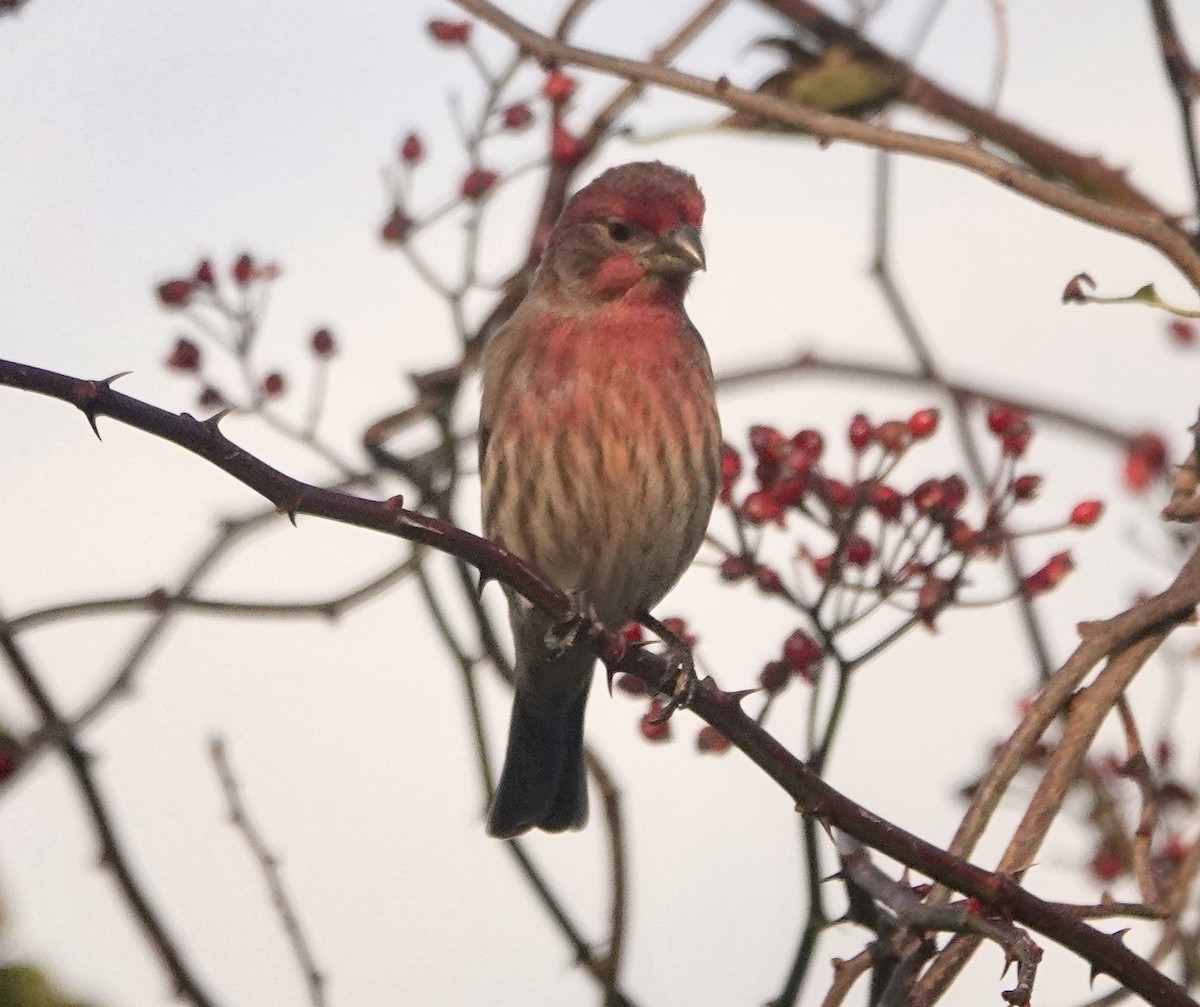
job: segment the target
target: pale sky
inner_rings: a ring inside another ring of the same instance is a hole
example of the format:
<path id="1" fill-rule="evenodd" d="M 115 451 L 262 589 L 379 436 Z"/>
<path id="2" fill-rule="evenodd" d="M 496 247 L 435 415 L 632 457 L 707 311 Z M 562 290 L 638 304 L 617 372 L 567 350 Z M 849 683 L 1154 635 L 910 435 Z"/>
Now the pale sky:
<path id="1" fill-rule="evenodd" d="M 0 355 L 90 378 L 130 370 L 120 389 L 169 409 L 194 410 L 193 386 L 160 366 L 181 326 L 154 305 L 153 286 L 209 254 L 222 267 L 244 248 L 283 264 L 258 358 L 305 388 L 311 330 L 328 324 L 344 347 L 332 370 L 325 436 L 355 461 L 363 427 L 407 401 L 406 373 L 451 362 L 456 351 L 444 309 L 375 234 L 385 212 L 381 170 L 408 129 L 419 128 L 431 153 L 416 184 L 417 207 L 435 206 L 457 187 L 463 164 L 446 113 L 449 94 L 476 97 L 465 58 L 428 42 L 424 21 L 457 14 L 449 4 L 365 1 L 350 5 L 36 0 L 0 26 Z M 135 697 L 116 705 L 85 737 L 134 864 L 200 978 L 220 1004 L 303 1004 L 298 974 L 245 849 L 227 823 L 206 749 L 210 734 L 225 736 L 254 816 L 278 854 L 335 1005 L 593 1003 L 598 995 L 496 841 L 487 838 L 460 680 L 408 584 L 337 622 L 180 618 L 142 670 Z M 1058 296 L 1069 277 L 1085 269 L 1111 294 L 1155 282 L 1166 297 L 1193 304 L 1185 285 L 1151 249 L 1054 215 L 959 169 L 904 160 L 896 165 L 895 260 L 921 325 L 950 374 L 1166 431 L 1177 451 L 1196 412 L 1196 358 L 1167 346 L 1162 317 L 1142 308 L 1062 307 Z M 648 747 L 636 732 L 641 706 L 596 686 L 588 732 L 623 784 L 634 896 L 624 988 L 640 1004 L 761 1004 L 779 989 L 804 915 L 795 815 L 787 798 L 736 752 L 719 759 L 694 754 L 695 717 L 679 715 L 672 745 Z M 872 152 L 789 139 L 693 135 L 652 145 L 614 142 L 584 175 L 625 160 L 657 157 L 695 172 L 707 196 L 707 269 L 688 303 L 719 372 L 805 349 L 906 365 L 905 348 L 869 277 Z M 254 494 L 182 451 L 102 420 L 103 445 L 63 403 L 0 391 L 0 611 L 9 616 L 52 603 L 171 586 L 223 517 L 258 510 Z M 830 779 L 864 805 L 935 842 L 946 843 L 962 809 L 952 796 L 1011 724 L 1030 671 L 1012 614 L 984 609 L 948 613 L 936 635 L 919 632 L 862 672 Z M 1114 0 L 1008 3 L 1011 58 L 1000 109 L 1086 153 L 1099 153 L 1172 208 L 1190 206 L 1174 115 L 1143 5 Z M 36 957 L 74 990 L 111 1006 L 165 1003 L 169 990 L 105 874 L 67 773 L 50 756 L 0 798 L 0 887 L 10 918 L 0 957 Z M 1105 497 L 1110 513 L 1094 532 L 1030 543 L 1031 559 L 1072 546 L 1080 569 L 1043 605 L 1058 659 L 1073 647 L 1075 622 L 1117 612 L 1136 589 L 1168 582 L 1155 501 L 1132 501 L 1117 488 L 1118 460 L 1105 450 L 1046 434 L 1028 461 L 1048 479 L 1030 523 L 1053 523 L 1082 497 Z M 233 554 L 204 585 L 207 597 L 317 598 L 354 586 L 403 555 L 397 542 L 305 519 L 278 526 Z M 698 567 L 659 609 L 701 627 L 700 658 L 725 688 L 748 687 L 797 621 Z M 728 438 L 742 442 L 750 422 L 822 427 L 834 440 L 853 411 L 902 416 L 936 398 L 806 378 L 730 395 L 720 405 Z M 68 710 L 86 699 L 124 654 L 146 617 L 134 614 L 60 623 L 22 637 L 54 695 Z M 531 838 L 528 846 L 589 937 L 605 937 L 606 837 L 597 821 L 580 835 Z M 928 43 L 922 66 L 973 99 L 987 95 L 996 43 L 987 0 L 954 0 Z M 777 27 L 759 8 L 735 5 L 681 64 L 752 85 L 768 64 L 746 46 Z M 578 26 L 581 43 L 641 56 L 690 8 L 604 0 Z M 497 276 L 521 248 L 536 177 L 503 192 L 485 236 L 485 261 Z M 1080 881 L 1077 832 L 1056 830 L 1028 884 L 1041 895 L 1095 897 Z M 227 435 L 293 475 L 317 480 L 329 471 L 250 421 L 231 418 Z M 708 120 L 711 108 L 657 95 L 630 117 L 644 135 Z M 1049 952 L 1038 1000 L 1057 1003 L 1086 985 L 1086 966 Z M 999 951 L 985 947 L 956 997 L 999 997 Z M 898 51 L 925 4 L 892 0 L 874 36 Z M 861 931 L 832 932 L 805 1003 L 820 1002 L 830 957 L 862 948 Z M 802 738 L 803 697 L 794 689 L 770 725 L 789 746 Z M 495 757 L 509 716 L 504 688 L 482 675 Z M 948 433 L 900 482 L 958 466 Z M 35 726 L 12 682 L 0 673 L 0 713 L 8 724 Z M 1158 723 L 1162 676 L 1148 673 L 1134 701 L 1149 726 Z M 456 234 L 451 226 L 425 242 L 433 262 L 452 270 Z M 521 162 L 537 147 L 535 134 L 494 147 L 497 166 Z M 1020 806 L 1012 802 L 977 858 L 990 867 Z M 584 78 L 577 117 L 609 94 L 607 81 Z M 1180 19 L 1200 52 L 1200 15 L 1179 3 Z M 512 9 L 543 26 L 551 7 L 526 0 Z M 481 31 L 485 52 L 498 63 L 505 45 Z M 282 411 L 301 415 L 303 394 Z"/>

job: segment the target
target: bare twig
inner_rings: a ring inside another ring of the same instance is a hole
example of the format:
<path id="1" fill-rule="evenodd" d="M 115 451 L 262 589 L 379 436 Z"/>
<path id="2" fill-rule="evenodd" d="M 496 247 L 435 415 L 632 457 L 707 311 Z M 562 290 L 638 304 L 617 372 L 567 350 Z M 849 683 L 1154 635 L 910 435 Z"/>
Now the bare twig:
<path id="1" fill-rule="evenodd" d="M 89 755 L 82 748 L 73 729 L 57 708 L 32 665 L 12 634 L 0 619 L 0 649 L 10 665 L 23 692 L 41 717 L 46 732 L 66 762 L 87 813 L 100 848 L 99 863 L 112 874 L 130 912 L 151 949 L 170 977 L 174 993 L 196 1007 L 212 1007 L 215 1003 L 201 985 L 136 876 L 125 854 L 102 792 L 93 774 Z"/>
<path id="2" fill-rule="evenodd" d="M 258 866 L 268 890 L 270 900 L 290 945 L 308 991 L 310 1003 L 315 1007 L 326 1007 L 325 988 L 326 978 L 317 965 L 308 940 L 282 878 L 279 860 L 269 849 L 261 833 L 248 814 L 237 778 L 229 761 L 224 739 L 214 736 L 210 741 L 209 752 L 227 804 L 230 823 L 237 829 Z"/>

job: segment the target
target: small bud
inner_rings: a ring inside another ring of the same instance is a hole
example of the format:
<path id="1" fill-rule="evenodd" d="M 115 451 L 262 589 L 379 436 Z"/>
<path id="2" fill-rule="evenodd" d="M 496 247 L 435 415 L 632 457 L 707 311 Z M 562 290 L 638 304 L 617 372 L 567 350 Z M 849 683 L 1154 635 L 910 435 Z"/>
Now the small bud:
<path id="1" fill-rule="evenodd" d="M 424 147 L 423 142 L 417 133 L 411 132 L 405 137 L 400 146 L 399 152 L 401 161 L 406 165 L 413 166 L 422 160 L 424 156 Z"/>
<path id="2" fill-rule="evenodd" d="M 1067 284 L 1062 295 L 1062 303 L 1087 303 L 1090 299 L 1084 288 L 1094 289 L 1096 282 L 1086 273 L 1080 273 L 1073 277 Z"/>
<path id="3" fill-rule="evenodd" d="M 1026 474 L 1013 479 L 1012 488 L 1014 499 L 1021 501 L 1029 501 L 1035 499 L 1039 492 L 1043 481 L 1041 476 L 1033 474 Z"/>
<path id="4" fill-rule="evenodd" d="M 197 400 L 200 408 L 205 409 L 219 409 L 226 408 L 228 404 L 226 399 L 218 389 L 211 385 L 207 385 L 203 389 Z"/>
<path id="5" fill-rule="evenodd" d="M 502 115 L 502 120 L 504 127 L 513 131 L 523 129 L 532 122 L 533 115 L 528 105 L 524 103 L 515 103 L 504 109 Z"/>
<path id="6" fill-rule="evenodd" d="M 814 573 L 820 580 L 824 581 L 828 579 L 832 568 L 833 559 L 832 554 L 820 557 L 813 557 L 812 562 Z"/>
<path id="7" fill-rule="evenodd" d="M 215 276 L 212 264 L 207 258 L 199 262 L 194 277 L 193 282 L 195 286 L 211 288 L 215 286 Z"/>
<path id="8" fill-rule="evenodd" d="M 1093 499 L 1078 502 L 1072 510 L 1070 517 L 1070 524 L 1079 527 L 1090 527 L 1098 521 L 1102 514 L 1104 507 L 1103 502 Z"/>
<path id="9" fill-rule="evenodd" d="M 679 617 L 667 617 L 662 620 L 663 627 L 670 633 L 684 641 L 688 647 L 694 648 L 698 642 L 698 635 L 689 632 L 687 624 L 685 620 Z"/>
<path id="10" fill-rule="evenodd" d="M 186 338 L 179 338 L 176 343 L 171 353 L 164 362 L 166 367 L 172 370 L 184 372 L 196 372 L 200 370 L 201 364 L 201 351 L 195 343 Z"/>
<path id="11" fill-rule="evenodd" d="M 484 169 L 474 169 L 464 178 L 461 188 L 462 195 L 469 199 L 479 199 L 491 189 L 497 180 L 497 173 Z"/>
<path id="12" fill-rule="evenodd" d="M 316 331 L 311 338 L 311 347 L 314 354 L 320 358 L 328 358 L 334 355 L 337 350 L 335 339 L 329 329 L 321 328 Z"/>
<path id="13" fill-rule="evenodd" d="M 942 480 L 942 489 L 943 495 L 942 510 L 949 515 L 953 515 L 962 507 L 969 490 L 965 479 L 962 475 L 955 473 Z"/>
<path id="14" fill-rule="evenodd" d="M 737 450 L 727 443 L 723 443 L 721 459 L 721 482 L 720 499 L 722 503 L 729 503 L 731 490 L 742 471 L 742 459 Z"/>
<path id="15" fill-rule="evenodd" d="M 803 499 L 807 488 L 807 482 L 800 476 L 790 475 L 777 479 L 772 486 L 771 493 L 782 507 L 795 506 Z"/>
<path id="16" fill-rule="evenodd" d="M 700 753 L 723 754 L 731 747 L 729 740 L 719 731 L 711 725 L 705 725 L 699 732 L 697 738 L 697 748 Z"/>
<path id="17" fill-rule="evenodd" d="M 156 295 L 159 301 L 164 307 L 175 308 L 185 307 L 190 302 L 194 288 L 193 282 L 186 279 L 173 279 L 160 284 L 156 289 Z"/>
<path id="18" fill-rule="evenodd" d="M 253 259 L 248 253 L 244 253 L 237 258 L 232 268 L 231 274 L 236 283 L 241 286 L 245 286 L 253 280 L 258 273 Z"/>
<path id="19" fill-rule="evenodd" d="M 543 87 L 543 94 L 553 103 L 557 105 L 563 104 L 573 95 L 576 85 L 574 79 L 560 70 L 554 69 L 547 75 Z"/>
<path id="20" fill-rule="evenodd" d="M 580 155 L 580 145 L 578 139 L 560 123 L 554 123 L 551 151 L 551 157 L 554 163 L 564 166 L 570 166 L 576 163 Z"/>
<path id="21" fill-rule="evenodd" d="M 640 643 L 645 637 L 644 629 L 640 623 L 636 621 L 630 621 L 621 628 L 620 634 L 627 643 Z"/>
<path id="22" fill-rule="evenodd" d="M 453 21 L 434 19 L 429 22 L 427 26 L 429 33 L 437 42 L 447 45 L 464 45 L 469 39 L 472 24 L 468 21 Z"/>
<path id="23" fill-rule="evenodd" d="M 397 205 L 392 210 L 380 230 L 380 238 L 387 244 L 401 245 L 405 242 L 415 222 Z"/>
<path id="24" fill-rule="evenodd" d="M 834 507 L 844 509 L 851 505 L 855 496 L 854 491 L 848 484 L 836 479 L 829 478 L 824 480 L 821 484 L 827 499 Z"/>
<path id="25" fill-rule="evenodd" d="M 936 431 L 939 424 L 940 416 L 939 410 L 935 408 L 924 408 L 912 414 L 906 423 L 909 434 L 915 439 L 921 440 L 932 436 Z"/>
<path id="26" fill-rule="evenodd" d="M 1023 455 L 1033 435 L 1033 427 L 1023 418 L 1014 424 L 1002 438 L 1002 451 L 1006 456 L 1019 457 Z"/>
<path id="27" fill-rule="evenodd" d="M 917 617 L 931 630 L 935 629 L 936 618 L 954 598 L 954 589 L 950 581 L 936 577 L 928 577 L 918 590 L 916 612 Z"/>
<path id="28" fill-rule="evenodd" d="M 286 390 L 286 382 L 284 376 L 279 372 L 271 372 L 264 377 L 261 383 L 261 392 L 268 398 L 277 398 L 283 395 Z"/>

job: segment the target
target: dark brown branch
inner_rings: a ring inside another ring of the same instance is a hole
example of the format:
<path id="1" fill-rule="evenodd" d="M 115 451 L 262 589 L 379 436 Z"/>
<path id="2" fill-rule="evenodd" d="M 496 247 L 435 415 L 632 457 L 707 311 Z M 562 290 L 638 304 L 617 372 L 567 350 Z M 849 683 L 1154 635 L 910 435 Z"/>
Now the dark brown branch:
<path id="1" fill-rule="evenodd" d="M 1158 204 L 1134 187 L 1121 172 L 1108 167 L 1099 158 L 1081 156 L 1018 124 L 945 89 L 917 72 L 907 63 L 883 51 L 853 28 L 837 20 L 807 0 L 759 0 L 762 4 L 774 10 L 796 25 L 814 33 L 825 43 L 842 47 L 899 82 L 899 91 L 904 101 L 932 115 L 952 122 L 1010 151 L 1039 173 L 1053 179 L 1067 179 L 1081 192 L 1095 199 L 1151 216 L 1164 218 L 1168 215 Z"/>
<path id="2" fill-rule="evenodd" d="M 326 1004 L 325 989 L 325 977 L 318 967 L 281 875 L 278 858 L 270 852 L 260 832 L 248 815 L 238 782 L 228 758 L 224 740 L 215 736 L 210 742 L 210 755 L 228 807 L 229 820 L 242 836 L 264 879 L 271 900 L 305 981 L 313 1007 L 322 1007 Z"/>
<path id="3" fill-rule="evenodd" d="M 215 1003 L 203 988 L 136 877 L 123 849 L 102 793 L 92 771 L 90 758 L 80 745 L 70 725 L 61 714 L 19 645 L 0 619 L 0 648 L 14 672 L 21 689 L 37 711 L 52 741 L 66 762 L 89 817 L 100 847 L 99 863 L 111 872 L 134 920 L 170 978 L 175 994 L 197 1007 L 212 1007 Z"/>
<path id="4" fill-rule="evenodd" d="M 1200 151 L 1197 147 L 1194 106 L 1200 87 L 1200 76 L 1187 55 L 1177 28 L 1169 0 L 1148 0 L 1166 75 L 1177 103 L 1185 157 L 1193 188 L 1195 212 L 1200 226 Z"/>
<path id="5" fill-rule="evenodd" d="M 1188 236 L 1157 213 L 1133 210 L 1081 194 L 968 143 L 955 142 L 899 130 L 888 129 L 844 117 L 818 112 L 775 97 L 737 88 L 724 78 L 714 81 L 657 65 L 566 45 L 537 32 L 485 0 L 456 0 L 459 6 L 492 25 L 516 43 L 543 59 L 586 67 L 644 84 L 653 84 L 808 131 L 825 140 L 839 140 L 911 154 L 964 167 L 1045 205 L 1087 222 L 1138 239 L 1161 251 L 1200 291 L 1200 260 Z"/>
<path id="6" fill-rule="evenodd" d="M 979 868 L 870 813 L 826 784 L 739 707 L 743 694 L 724 693 L 710 678 L 699 683 L 690 708 L 720 731 L 785 790 L 803 811 L 830 823 L 867 845 L 1055 940 L 1160 1007 L 1195 1007 L 1187 992 L 1121 943 L 1023 889 L 1012 877 Z M 169 441 L 203 457 L 263 495 L 288 515 L 310 514 L 408 539 L 454 555 L 519 592 L 544 612 L 561 620 L 571 613 L 570 599 L 546 578 L 502 548 L 451 525 L 404 509 L 397 500 L 372 501 L 298 482 L 243 451 L 221 434 L 216 423 L 168 412 L 114 391 L 107 382 L 88 381 L 0 360 L 0 384 L 56 397 L 83 410 L 90 420 L 106 415 Z M 1101 656 L 1158 634 L 1191 614 L 1200 598 L 1200 557 L 1193 558 L 1169 590 L 1106 622 L 1086 626 L 1086 643 Z M 669 690 L 674 679 L 664 658 L 637 648 L 628 648 L 619 634 L 595 624 L 585 636 L 606 664 Z"/>

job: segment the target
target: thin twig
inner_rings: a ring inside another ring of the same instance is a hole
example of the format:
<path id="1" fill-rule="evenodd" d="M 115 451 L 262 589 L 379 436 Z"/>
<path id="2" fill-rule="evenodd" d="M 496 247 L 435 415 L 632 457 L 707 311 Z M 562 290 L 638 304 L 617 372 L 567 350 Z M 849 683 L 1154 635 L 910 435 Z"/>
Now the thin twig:
<path id="1" fill-rule="evenodd" d="M 230 822 L 242 837 L 261 873 L 282 928 L 288 940 L 308 991 L 310 1003 L 315 1007 L 325 1007 L 327 1002 L 325 994 L 326 978 L 317 965 L 308 940 L 283 880 L 279 860 L 269 849 L 261 833 L 248 814 L 238 781 L 229 760 L 224 739 L 214 736 L 210 741 L 209 752 L 227 804 Z"/>

